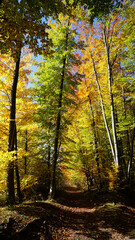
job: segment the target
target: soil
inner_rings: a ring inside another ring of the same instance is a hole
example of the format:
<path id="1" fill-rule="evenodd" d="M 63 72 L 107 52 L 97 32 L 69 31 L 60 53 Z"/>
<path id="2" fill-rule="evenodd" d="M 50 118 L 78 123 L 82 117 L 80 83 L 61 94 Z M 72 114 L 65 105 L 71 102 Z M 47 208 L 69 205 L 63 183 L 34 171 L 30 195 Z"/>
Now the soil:
<path id="1" fill-rule="evenodd" d="M 1 235 L 4 240 L 8 239 L 17 240 L 49 240 L 53 239 L 64 240 L 109 240 L 124 240 L 135 239 L 135 196 L 129 194 L 113 192 L 109 193 L 100 193 L 93 189 L 89 193 L 80 191 L 80 190 L 73 188 L 68 188 L 67 190 L 58 194 L 57 201 L 47 201 L 25 202 L 20 205 L 16 205 L 11 208 L 1 208 L 0 213 L 0 219 L 1 223 L 4 223 L 5 235 Z M 11 224 L 10 231 L 6 232 L 6 228 L 11 220 Z"/>

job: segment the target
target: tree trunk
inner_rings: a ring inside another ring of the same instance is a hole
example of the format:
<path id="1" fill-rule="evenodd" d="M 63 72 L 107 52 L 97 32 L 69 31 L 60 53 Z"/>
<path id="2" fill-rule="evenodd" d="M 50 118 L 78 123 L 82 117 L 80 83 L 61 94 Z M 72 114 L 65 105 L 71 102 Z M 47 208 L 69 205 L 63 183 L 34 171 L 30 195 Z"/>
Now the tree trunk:
<path id="1" fill-rule="evenodd" d="M 1 5 L 3 1 L 4 0 L 0 0 L 0 7 Z"/>
<path id="2" fill-rule="evenodd" d="M 15 196 L 14 181 L 14 163 L 13 159 L 12 161 L 10 160 L 7 167 L 7 204 L 12 205 L 15 203 Z"/>
<path id="3" fill-rule="evenodd" d="M 58 106 L 58 112 L 56 124 L 56 132 L 54 146 L 54 153 L 52 167 L 51 185 L 50 188 L 49 199 L 53 199 L 55 198 L 56 186 L 56 167 L 58 155 L 58 150 L 59 134 L 60 130 L 61 116 L 62 99 L 63 89 L 64 80 L 65 70 L 66 56 L 63 60 L 63 68 L 61 76 L 61 81 L 60 90 Z"/>
<path id="4" fill-rule="evenodd" d="M 58 112 L 56 124 L 56 131 L 54 145 L 54 152 L 52 166 L 51 182 L 50 186 L 49 199 L 53 199 L 55 198 L 56 188 L 56 167 L 58 156 L 58 149 L 59 135 L 60 131 L 61 117 L 62 98 L 63 94 L 63 87 L 64 83 L 65 73 L 66 61 L 67 57 L 65 54 L 65 57 L 63 59 L 62 69 L 61 76 L 60 91 L 59 95 L 58 108 Z M 65 38 L 65 51 L 67 51 L 68 41 L 68 37 L 69 33 L 67 31 Z M 69 20 L 67 25 L 68 27 L 69 25 Z"/>
<path id="5" fill-rule="evenodd" d="M 15 127 L 16 109 L 16 98 L 17 86 L 19 74 L 19 68 L 21 52 L 21 48 L 19 54 L 18 59 L 16 62 L 15 67 L 14 76 L 11 93 L 11 97 L 10 112 L 10 117 L 9 130 L 8 147 L 8 152 L 10 152 L 14 150 L 14 145 L 15 131 Z M 7 203 L 11 205 L 13 205 L 15 202 L 15 198 L 14 181 L 14 161 L 10 161 L 8 162 L 7 171 Z"/>
<path id="6" fill-rule="evenodd" d="M 119 166 L 119 162 L 118 145 L 116 129 L 115 116 L 114 103 L 112 89 L 112 69 L 110 61 L 110 57 L 109 50 L 110 46 L 109 46 L 106 34 L 106 31 L 104 27 L 104 40 L 106 52 L 107 58 L 108 74 L 108 78 L 109 92 L 110 96 L 111 110 L 112 125 L 113 139 L 114 143 L 115 159 L 116 166 Z"/>
<path id="7" fill-rule="evenodd" d="M 47 159 L 48 171 L 48 192 L 50 188 L 50 186 L 51 172 L 50 171 L 50 162 L 51 154 L 51 150 L 50 141 L 48 141 L 48 155 Z"/>
<path id="8" fill-rule="evenodd" d="M 133 190 L 134 182 L 134 176 L 133 161 L 133 156 L 134 150 L 135 136 L 135 127 L 133 130 L 132 138 L 131 147 L 131 151 L 130 160 L 128 164 L 128 172 L 129 186 L 131 190 Z"/>
<path id="9" fill-rule="evenodd" d="M 126 154 L 128 158 L 127 161 L 128 159 L 128 163 L 126 167 L 126 175 L 129 182 L 130 182 L 130 170 L 132 167 L 132 163 L 133 153 L 132 155 L 133 151 L 133 139 L 132 137 L 132 142 L 130 145 L 130 141 L 129 134 L 128 130 L 125 131 L 126 141 Z M 123 86 L 122 88 L 123 104 L 124 114 L 126 120 L 127 117 L 125 102 L 124 89 L 124 88 Z M 133 131 L 133 137 L 134 135 L 134 129 Z"/>
<path id="10" fill-rule="evenodd" d="M 15 126 L 15 132 L 14 147 L 15 152 L 16 150 L 15 157 L 15 168 L 16 176 L 17 190 L 17 194 L 19 202 L 20 204 L 22 202 L 22 198 L 20 186 L 20 181 L 19 170 L 18 166 L 17 151 L 17 134 L 16 123 Z"/>
<path id="11" fill-rule="evenodd" d="M 103 100 L 100 88 L 100 85 L 98 80 L 97 73 L 95 68 L 95 64 L 91 53 L 91 58 L 93 66 L 95 78 L 97 84 L 98 90 L 100 97 L 101 106 L 103 118 L 104 120 L 104 122 L 106 129 L 109 141 L 109 142 L 111 149 L 112 154 L 115 165 L 116 167 L 117 165 L 117 163 L 115 159 L 115 154 L 113 145 L 112 141 L 111 136 L 108 125 L 105 112 L 104 107 Z"/>
<path id="12" fill-rule="evenodd" d="M 124 180 L 125 179 L 127 174 L 126 173 L 126 165 L 125 158 L 123 150 L 123 142 L 121 137 L 121 135 L 117 141 L 118 145 L 119 164 L 119 176 L 120 180 Z M 117 127 L 118 125 L 118 118 L 117 109 L 115 109 L 115 120 Z M 119 132 L 119 129 L 118 130 Z"/>
<path id="13" fill-rule="evenodd" d="M 91 124 L 92 126 L 94 137 L 95 150 L 96 156 L 95 161 L 96 159 L 97 168 L 98 172 L 98 176 L 99 180 L 100 188 L 102 187 L 101 178 L 100 168 L 99 163 L 99 156 L 98 147 L 98 143 L 96 129 L 95 123 L 94 114 L 93 108 L 91 102 L 90 96 L 88 93 L 88 95 L 90 110 L 92 117 L 92 124 Z M 88 89 L 86 81 L 85 80 L 85 84 L 87 92 L 88 92 Z"/>
<path id="14" fill-rule="evenodd" d="M 90 171 L 89 170 L 85 170 L 85 173 L 87 185 L 88 191 L 90 191 L 91 186 L 95 185 L 93 184 L 93 180 L 90 174 Z"/>
<path id="15" fill-rule="evenodd" d="M 28 145 L 27 134 L 27 130 L 26 128 L 25 137 L 26 137 L 25 140 L 25 150 L 27 154 L 28 149 Z M 25 154 L 24 160 L 25 162 L 24 161 L 25 172 L 25 176 L 27 173 L 27 156 Z"/>

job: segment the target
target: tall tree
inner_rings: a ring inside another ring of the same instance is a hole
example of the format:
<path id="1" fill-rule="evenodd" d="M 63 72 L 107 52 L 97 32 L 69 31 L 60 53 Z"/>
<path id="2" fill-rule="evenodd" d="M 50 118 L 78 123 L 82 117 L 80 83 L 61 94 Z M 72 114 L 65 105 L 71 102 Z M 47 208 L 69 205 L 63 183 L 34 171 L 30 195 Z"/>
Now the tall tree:
<path id="1" fill-rule="evenodd" d="M 20 51 L 18 59 L 15 66 L 14 77 L 12 85 L 11 95 L 10 112 L 10 119 L 9 130 L 8 147 L 8 152 L 11 152 L 15 150 L 15 146 L 17 142 L 16 135 L 16 126 L 15 122 L 16 116 L 16 99 L 17 85 L 19 72 L 20 56 L 21 52 Z M 7 203 L 9 204 L 13 204 L 15 201 L 14 181 L 14 161 L 9 161 L 7 171 Z"/>
<path id="2" fill-rule="evenodd" d="M 16 97 L 17 87 L 19 75 L 19 67 L 22 47 L 26 44 L 30 46 L 30 47 L 35 53 L 40 47 L 37 38 L 44 39 L 45 44 L 45 38 L 47 35 L 45 31 L 45 24 L 41 20 L 42 14 L 39 15 L 40 11 L 40 7 L 38 4 L 38 11 L 34 8 L 30 9 L 26 1 L 25 2 L 21 1 L 17 2 L 12 1 L 7 1 L 3 3 L 1 11 L 2 13 L 2 24 L 1 29 L 4 29 L 4 34 L 1 35 L 2 43 L 6 48 L 7 50 L 10 49 L 11 53 L 15 60 L 15 67 L 11 93 L 10 118 L 9 131 L 8 152 L 14 151 L 15 128 L 16 108 Z M 14 192 L 14 174 L 13 176 L 14 167 L 13 162 L 9 162 L 7 170 L 7 202 L 12 205 L 15 201 Z M 16 14 L 14 18 L 13 16 L 14 10 Z M 13 3 L 12 8 L 10 7 Z M 9 33 L 11 30 L 12 34 Z M 38 32 L 36 31 L 38 27 Z M 4 49 L 2 47 L 2 52 Z M 8 15 L 5 14 L 8 12 Z M 9 37 L 6 36 L 9 34 Z M 34 20 L 34 25 L 33 23 Z M 19 27 L 19 32 L 18 30 Z"/>
<path id="3" fill-rule="evenodd" d="M 2 155 L 4 154 L 5 156 L 5 165 L 7 165 L 7 156 L 12 159 L 8 162 L 15 165 L 16 173 L 18 181 L 18 187 L 19 185 L 19 174 L 18 168 L 20 157 L 18 153 L 21 150 L 17 149 L 16 126 L 16 122 L 17 124 L 19 129 L 24 117 L 24 114 L 26 119 L 26 105 L 25 101 L 27 98 L 27 104 L 28 102 L 28 96 L 26 99 L 26 95 L 30 96 L 30 91 L 26 93 L 26 88 L 28 81 L 28 75 L 29 75 L 31 71 L 28 67 L 29 63 L 28 63 L 31 57 L 27 50 L 23 50 L 22 55 L 22 59 L 20 63 L 20 77 L 21 81 L 19 82 L 17 95 L 16 98 L 16 116 L 15 129 L 15 133 L 14 135 L 15 139 L 12 139 L 12 144 L 14 148 L 13 155 L 12 152 L 7 155 L 6 152 L 6 146 L 5 146 L 8 140 L 9 136 L 8 131 L 9 115 L 11 100 L 10 94 L 12 87 L 12 80 L 14 73 L 14 59 L 9 56 L 10 55 L 1 56 L 1 58 L 3 62 L 3 64 L 1 64 L 1 76 L 0 87 L 1 101 L 0 105 L 1 117 L 0 125 L 1 139 L 2 141 L 0 147 Z M 24 97 L 25 95 L 25 100 L 23 99 Z M 27 117 L 27 121 L 28 123 L 28 119 Z M 12 173 L 14 174 L 14 170 Z"/>
<path id="4" fill-rule="evenodd" d="M 55 194 L 56 182 L 55 183 L 56 173 L 56 167 L 58 156 L 58 151 L 60 142 L 62 125 L 66 123 L 64 116 L 66 112 L 69 105 L 75 101 L 71 98 L 74 93 L 74 89 L 79 81 L 79 75 L 75 70 L 71 71 L 71 64 L 77 63 L 73 53 L 78 44 L 75 41 L 75 30 L 71 28 L 73 24 L 73 20 L 66 16 L 59 15 L 59 20 L 54 22 L 50 21 L 50 25 L 51 29 L 49 31 L 49 36 L 52 40 L 53 45 L 50 49 L 52 56 L 45 57 L 45 63 L 41 63 L 41 68 L 40 66 L 38 75 L 39 79 L 39 82 L 37 86 L 37 89 L 41 98 L 38 101 L 42 103 L 41 107 L 41 111 L 44 112 L 44 116 L 43 123 L 45 126 L 46 118 L 47 116 L 47 121 L 50 129 L 53 133 L 54 148 L 52 160 L 52 173 L 51 178 L 50 197 L 54 198 Z M 48 111 L 49 115 L 45 115 Z"/>

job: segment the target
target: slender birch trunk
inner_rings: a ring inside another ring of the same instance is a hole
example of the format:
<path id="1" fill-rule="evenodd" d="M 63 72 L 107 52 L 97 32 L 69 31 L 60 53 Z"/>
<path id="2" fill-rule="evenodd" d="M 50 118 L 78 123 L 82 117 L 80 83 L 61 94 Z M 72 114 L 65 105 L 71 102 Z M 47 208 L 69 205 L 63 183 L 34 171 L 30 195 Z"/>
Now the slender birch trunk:
<path id="1" fill-rule="evenodd" d="M 108 40 L 106 34 L 106 30 L 104 26 L 104 40 L 106 52 L 107 59 L 108 75 L 108 82 L 110 98 L 111 108 L 111 113 L 112 125 L 113 139 L 114 143 L 115 159 L 116 166 L 119 166 L 119 160 L 118 147 L 117 136 L 116 129 L 115 116 L 114 103 L 112 89 L 112 70 L 110 60 L 110 55 L 109 51 L 110 47 L 108 43 Z"/>
<path id="2" fill-rule="evenodd" d="M 98 79 L 97 73 L 95 68 L 95 64 L 91 53 L 91 58 L 93 66 L 94 71 L 95 79 L 97 85 L 100 98 L 102 113 L 104 121 L 104 122 L 106 129 L 109 141 L 109 142 L 111 149 L 112 154 L 114 162 L 116 167 L 118 166 L 115 158 L 115 154 L 113 144 L 111 137 L 111 136 L 108 125 L 107 121 L 104 107 L 103 100 L 101 92 L 100 85 Z"/>

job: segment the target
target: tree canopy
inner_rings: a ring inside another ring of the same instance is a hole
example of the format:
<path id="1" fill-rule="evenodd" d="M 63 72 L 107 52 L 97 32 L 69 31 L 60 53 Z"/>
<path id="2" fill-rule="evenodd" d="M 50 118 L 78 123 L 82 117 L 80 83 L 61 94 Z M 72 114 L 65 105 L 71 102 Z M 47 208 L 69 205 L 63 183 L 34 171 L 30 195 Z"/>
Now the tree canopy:
<path id="1" fill-rule="evenodd" d="M 130 1 L 102 1 L 98 0 L 94 1 L 81 0 L 49 1 L 36 0 L 32 1 L 21 0 L 21 1 L 13 0 L 9 1 L 2 1 L 0 8 L 1 17 L 0 22 L 0 44 L 1 50 L 0 59 L 1 73 L 0 86 L 0 137 L 1 169 L 0 180 L 1 186 L 0 190 L 7 195 L 7 202 L 12 205 L 16 201 L 20 202 L 27 197 L 25 193 L 35 186 L 51 198 L 55 198 L 56 191 L 68 185 L 76 186 L 89 191 L 94 186 L 100 191 L 122 188 L 128 188 L 133 191 L 135 180 L 134 176 L 135 172 L 135 109 L 134 48 L 134 4 Z"/>

